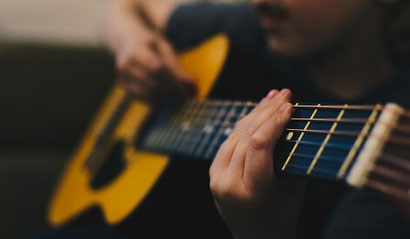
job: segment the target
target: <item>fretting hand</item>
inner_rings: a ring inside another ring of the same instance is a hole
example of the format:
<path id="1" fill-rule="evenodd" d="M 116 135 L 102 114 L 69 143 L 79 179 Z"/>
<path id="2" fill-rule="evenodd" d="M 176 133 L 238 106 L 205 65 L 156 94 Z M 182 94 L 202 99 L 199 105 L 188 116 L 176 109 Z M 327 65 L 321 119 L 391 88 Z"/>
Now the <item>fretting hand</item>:
<path id="1" fill-rule="evenodd" d="M 273 164 L 273 151 L 276 144 L 291 116 L 292 106 L 289 102 L 291 97 L 291 92 L 286 89 L 279 92 L 273 89 L 251 112 L 237 123 L 233 132 L 221 146 L 210 169 L 210 187 L 215 199 L 218 210 L 235 237 L 239 239 L 246 238 L 294 238 L 296 234 L 296 226 L 300 208 L 304 193 L 304 183 L 295 179 L 283 178 L 277 178 L 274 173 Z"/>

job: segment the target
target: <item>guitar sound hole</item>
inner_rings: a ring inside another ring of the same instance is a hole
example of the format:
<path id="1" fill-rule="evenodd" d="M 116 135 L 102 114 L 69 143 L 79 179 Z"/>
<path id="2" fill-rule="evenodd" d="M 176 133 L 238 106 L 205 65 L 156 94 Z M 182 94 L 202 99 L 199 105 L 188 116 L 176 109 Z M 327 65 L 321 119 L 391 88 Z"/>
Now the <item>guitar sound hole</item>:
<path id="1" fill-rule="evenodd" d="M 124 142 L 117 142 L 111 149 L 109 153 L 107 158 L 102 163 L 101 168 L 97 172 L 93 178 L 91 182 L 91 187 L 94 189 L 99 189 L 104 187 L 110 183 L 116 178 L 118 177 L 125 167 L 125 161 L 123 157 L 124 147 Z"/>

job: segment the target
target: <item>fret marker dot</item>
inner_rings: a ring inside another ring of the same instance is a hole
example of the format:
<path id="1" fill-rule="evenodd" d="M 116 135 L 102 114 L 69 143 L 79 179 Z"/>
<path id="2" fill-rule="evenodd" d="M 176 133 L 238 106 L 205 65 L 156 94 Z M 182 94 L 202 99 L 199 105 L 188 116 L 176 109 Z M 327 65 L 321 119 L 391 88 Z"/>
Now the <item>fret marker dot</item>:
<path id="1" fill-rule="evenodd" d="M 186 122 L 182 123 L 181 127 L 182 131 L 186 131 L 190 129 L 190 123 L 189 122 Z"/>
<path id="2" fill-rule="evenodd" d="M 228 136 L 232 133 L 233 129 L 229 127 L 230 128 L 225 129 L 224 133 L 227 137 Z"/>
<path id="3" fill-rule="evenodd" d="M 286 137 L 287 140 L 291 140 L 293 138 L 294 134 L 294 132 L 289 132 Z"/>
<path id="4" fill-rule="evenodd" d="M 208 134 L 212 133 L 213 131 L 213 126 L 209 125 L 206 125 L 203 129 L 204 132 Z"/>

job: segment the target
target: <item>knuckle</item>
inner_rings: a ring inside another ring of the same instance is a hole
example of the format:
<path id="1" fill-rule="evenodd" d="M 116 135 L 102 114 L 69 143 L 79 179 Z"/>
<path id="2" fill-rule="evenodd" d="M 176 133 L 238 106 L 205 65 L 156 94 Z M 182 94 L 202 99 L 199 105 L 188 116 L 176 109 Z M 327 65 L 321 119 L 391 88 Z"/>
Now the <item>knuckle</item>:
<path id="1" fill-rule="evenodd" d="M 265 150 L 268 146 L 268 140 L 260 137 L 255 136 L 251 136 L 249 140 L 249 146 L 252 150 L 259 151 Z"/>
<path id="2" fill-rule="evenodd" d="M 157 59 L 153 59 L 150 63 L 149 68 L 151 71 L 155 73 L 161 71 L 163 68 L 164 70 L 164 65 L 161 61 Z"/>
<path id="3" fill-rule="evenodd" d="M 248 127 L 246 131 L 247 136 L 251 136 L 257 131 L 257 127 L 256 126 L 252 126 L 252 125 Z"/>
<path id="4" fill-rule="evenodd" d="M 209 175 L 211 182 L 215 180 L 213 179 L 215 179 L 217 175 L 215 174 L 217 173 L 215 163 L 213 163 L 210 168 L 209 171 Z"/>
<path id="5" fill-rule="evenodd" d="M 210 181 L 210 188 L 213 195 L 218 198 L 221 199 L 233 198 L 235 193 L 234 188 L 234 186 L 232 180 L 228 180 L 226 179 L 224 180 L 220 178 L 222 177 L 217 177 L 219 178 Z"/>
<path id="6" fill-rule="evenodd" d="M 235 131 L 231 133 L 228 137 L 223 143 L 221 146 L 222 149 L 222 147 L 226 148 L 229 147 L 240 138 L 240 133 L 237 131 Z"/>
<path id="7" fill-rule="evenodd" d="M 210 182 L 210 189 L 213 195 L 219 195 L 219 182 L 215 179 L 211 179 Z"/>

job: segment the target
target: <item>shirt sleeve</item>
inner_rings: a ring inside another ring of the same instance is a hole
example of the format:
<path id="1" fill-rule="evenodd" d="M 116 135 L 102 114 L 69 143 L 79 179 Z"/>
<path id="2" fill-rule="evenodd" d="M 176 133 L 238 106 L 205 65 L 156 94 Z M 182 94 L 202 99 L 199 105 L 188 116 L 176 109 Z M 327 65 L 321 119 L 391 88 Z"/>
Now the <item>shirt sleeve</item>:
<path id="1" fill-rule="evenodd" d="M 250 4 L 222 4 L 202 3 L 181 4 L 171 15 L 166 27 L 165 34 L 167 37 L 177 50 L 182 50 L 198 44 L 208 38 L 219 33 L 224 33 L 231 37 L 234 36 L 240 27 L 246 27 L 255 22 L 255 21 Z"/>
<path id="2" fill-rule="evenodd" d="M 343 239 L 347 238 L 352 239 L 367 239 L 365 238 L 373 239 L 380 238 L 399 239 L 410 238 L 409 230 L 403 217 L 396 208 L 377 194 L 373 192 L 364 190 L 365 191 L 351 191 L 346 194 L 334 211 L 329 224 L 325 230 L 323 236 L 324 239 Z"/>

